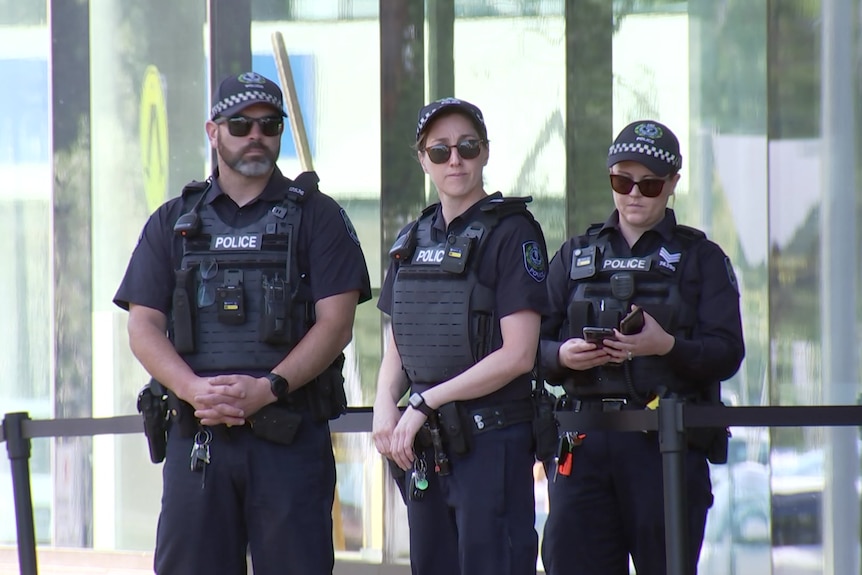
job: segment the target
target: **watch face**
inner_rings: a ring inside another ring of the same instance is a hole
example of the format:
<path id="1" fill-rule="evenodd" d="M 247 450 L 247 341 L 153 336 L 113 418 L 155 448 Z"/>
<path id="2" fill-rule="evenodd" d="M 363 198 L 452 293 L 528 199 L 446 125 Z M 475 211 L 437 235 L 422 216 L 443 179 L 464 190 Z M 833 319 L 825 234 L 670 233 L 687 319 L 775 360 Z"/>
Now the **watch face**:
<path id="1" fill-rule="evenodd" d="M 426 404 L 422 395 L 418 393 L 414 393 L 409 397 L 408 402 L 411 407 L 430 417 L 434 410 L 433 410 Z"/>
<path id="2" fill-rule="evenodd" d="M 268 377 L 271 383 L 271 391 L 277 398 L 282 399 L 287 395 L 289 386 L 286 379 L 274 373 L 270 373 Z"/>

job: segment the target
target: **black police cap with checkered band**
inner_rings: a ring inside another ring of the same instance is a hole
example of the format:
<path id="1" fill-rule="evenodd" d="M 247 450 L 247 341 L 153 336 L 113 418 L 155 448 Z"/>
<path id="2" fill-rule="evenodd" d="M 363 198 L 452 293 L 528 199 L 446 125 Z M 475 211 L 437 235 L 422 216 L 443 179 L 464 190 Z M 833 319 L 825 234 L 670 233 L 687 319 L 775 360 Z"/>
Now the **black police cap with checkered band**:
<path id="1" fill-rule="evenodd" d="M 432 102 L 423 107 L 419 113 L 416 135 L 417 143 L 420 139 L 422 134 L 436 117 L 443 113 L 460 112 L 469 118 L 472 122 L 477 130 L 479 137 L 483 140 L 487 141 L 487 131 L 482 113 L 478 107 L 467 101 L 449 97 Z"/>
<path id="2" fill-rule="evenodd" d="M 255 72 L 246 72 L 241 74 L 225 78 L 218 87 L 212 99 L 211 119 L 215 120 L 219 117 L 231 117 L 245 108 L 254 104 L 267 104 L 277 109 L 282 116 L 286 116 L 283 107 L 283 97 L 282 92 L 276 83 Z"/>
<path id="3" fill-rule="evenodd" d="M 609 149 L 607 164 L 608 169 L 622 161 L 635 161 L 645 166 L 657 176 L 664 177 L 681 170 L 682 162 L 678 139 L 668 127 L 658 122 L 650 120 L 642 120 L 631 123 L 621 131 Z"/>

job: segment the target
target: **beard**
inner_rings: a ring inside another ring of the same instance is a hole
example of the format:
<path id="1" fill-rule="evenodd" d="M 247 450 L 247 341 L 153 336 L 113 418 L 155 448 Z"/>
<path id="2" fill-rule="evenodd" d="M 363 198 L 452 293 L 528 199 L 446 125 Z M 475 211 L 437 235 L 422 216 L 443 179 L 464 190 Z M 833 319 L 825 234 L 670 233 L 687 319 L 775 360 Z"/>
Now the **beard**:
<path id="1" fill-rule="evenodd" d="M 268 174 L 274 167 L 279 152 L 278 147 L 271 149 L 264 144 L 259 142 L 252 142 L 237 152 L 232 152 L 228 150 L 219 142 L 217 147 L 219 155 L 225 163 L 229 167 L 240 174 L 247 177 L 259 177 Z M 250 150 L 257 150 L 263 154 L 251 157 L 245 157 Z"/>

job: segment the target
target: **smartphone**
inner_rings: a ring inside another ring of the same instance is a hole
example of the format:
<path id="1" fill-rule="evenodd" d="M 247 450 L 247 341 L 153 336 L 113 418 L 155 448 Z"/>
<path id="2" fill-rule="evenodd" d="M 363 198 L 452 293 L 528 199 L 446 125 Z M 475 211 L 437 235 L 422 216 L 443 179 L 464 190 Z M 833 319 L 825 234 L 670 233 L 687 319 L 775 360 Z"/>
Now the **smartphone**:
<path id="1" fill-rule="evenodd" d="M 619 330 L 622 334 L 627 335 L 638 333 L 644 328 L 644 320 L 643 309 L 640 307 L 636 307 L 620 321 Z"/>
<path id="2" fill-rule="evenodd" d="M 600 327 L 592 327 L 588 326 L 583 328 L 583 337 L 586 342 L 595 344 L 599 347 L 603 347 L 603 339 L 614 339 L 614 331 L 612 328 Z"/>

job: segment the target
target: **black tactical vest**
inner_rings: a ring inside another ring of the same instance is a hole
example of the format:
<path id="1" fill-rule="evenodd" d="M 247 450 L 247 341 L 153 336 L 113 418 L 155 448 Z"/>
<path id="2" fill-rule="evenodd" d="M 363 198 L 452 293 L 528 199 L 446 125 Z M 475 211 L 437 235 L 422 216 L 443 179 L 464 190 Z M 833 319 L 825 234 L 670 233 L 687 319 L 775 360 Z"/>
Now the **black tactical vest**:
<path id="1" fill-rule="evenodd" d="M 413 226 L 396 240 L 389 256 L 399 262 L 393 288 L 392 329 L 404 369 L 411 383 L 436 384 L 447 380 L 465 371 L 503 344 L 496 310 L 493 288 L 479 284 L 476 271 L 487 238 L 501 218 L 520 212 L 533 220 L 525 205 L 531 198 L 504 198 L 500 196 L 485 202 L 472 221 L 464 223 L 460 230 L 450 228 L 448 238 L 441 244 L 432 240 L 432 223 L 437 204 L 428 207 Z"/>
<path id="2" fill-rule="evenodd" d="M 224 223 L 205 200 L 209 187 L 198 198 L 192 211 L 181 217 L 175 229 L 184 228 L 179 223 L 197 219 L 192 233 L 184 233 L 182 263 L 176 273 L 177 281 L 172 314 L 172 337 L 178 352 L 195 372 L 221 372 L 244 373 L 270 369 L 282 361 L 291 349 L 305 334 L 313 322 L 313 304 L 307 279 L 302 277 L 297 269 L 296 250 L 303 201 L 307 194 L 316 191 L 316 175 L 310 172 L 299 177 L 287 190 L 284 201 L 252 225 L 239 229 L 233 228 Z M 299 188 L 302 177 L 309 181 Z"/>
<path id="3" fill-rule="evenodd" d="M 706 237 L 700 230 L 678 225 L 670 242 L 663 242 L 655 252 L 644 257 L 622 256 L 615 254 L 607 236 L 597 237 L 601 224 L 590 227 L 582 246 L 573 249 L 570 276 L 572 287 L 567 311 L 568 317 L 562 328 L 561 341 L 573 337 L 581 337 L 583 326 L 618 327 L 620 319 L 629 311 L 632 303 L 641 306 L 670 334 L 681 337 L 689 337 L 697 319 L 695 307 L 681 298 L 680 289 L 683 267 L 694 243 Z M 696 389 L 694 382 L 680 381 L 661 356 L 642 356 L 621 365 L 608 365 L 585 371 L 572 371 L 563 385 L 568 394 L 577 397 L 624 397 L 632 395 L 631 384 L 636 392 L 644 397 L 664 389 Z"/>

